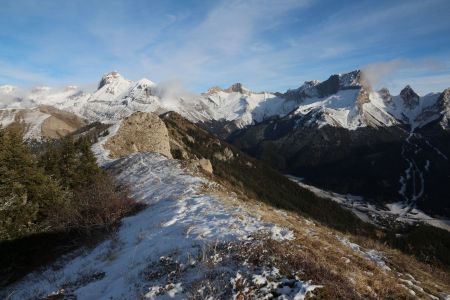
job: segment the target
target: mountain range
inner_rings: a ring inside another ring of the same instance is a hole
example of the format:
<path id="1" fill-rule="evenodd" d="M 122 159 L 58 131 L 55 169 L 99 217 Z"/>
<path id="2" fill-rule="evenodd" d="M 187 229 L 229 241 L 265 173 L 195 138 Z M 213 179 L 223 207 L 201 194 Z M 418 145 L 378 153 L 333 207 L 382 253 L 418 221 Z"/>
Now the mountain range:
<path id="1" fill-rule="evenodd" d="M 137 81 L 127 80 L 117 72 L 108 73 L 102 77 L 96 91 L 92 93 L 85 92 L 76 86 L 69 86 L 62 89 L 53 89 L 49 87 L 37 87 L 27 91 L 23 91 L 16 87 L 9 85 L 0 86 L 0 94 L 4 103 L 1 108 L 26 108 L 42 105 L 48 105 L 75 113 L 90 120 L 109 122 L 136 110 L 151 111 L 173 110 L 180 113 L 192 121 L 205 123 L 224 122 L 230 131 L 252 125 L 274 117 L 296 118 L 309 125 L 321 127 L 327 125 L 353 130 L 363 127 L 374 127 L 400 125 L 406 125 L 411 130 L 422 127 L 438 119 L 442 128 L 449 129 L 449 105 L 450 89 L 439 93 L 433 92 L 423 96 L 417 95 L 411 87 L 407 86 L 396 96 L 392 96 L 388 90 L 384 88 L 375 92 L 364 78 L 363 72 L 356 70 L 345 74 L 333 75 L 323 82 L 315 80 L 306 82 L 298 88 L 289 90 L 283 93 L 275 92 L 252 92 L 239 83 L 234 84 L 226 89 L 215 87 L 200 95 L 176 90 L 169 86 L 159 85 L 145 78 Z"/>
<path id="2" fill-rule="evenodd" d="M 449 134 L 450 130 L 450 89 L 419 96 L 409 85 L 402 89 L 399 95 L 393 95 L 385 88 L 375 91 L 365 78 L 364 72 L 356 70 L 348 73 L 333 75 L 321 82 L 316 80 L 308 81 L 299 87 L 285 92 L 254 92 L 237 83 L 225 89 L 214 87 L 199 95 L 168 85 L 159 85 L 145 78 L 137 81 L 128 80 L 117 72 L 106 73 L 100 80 L 96 91 L 88 93 L 75 86 L 56 89 L 48 87 L 38 87 L 26 91 L 10 85 L 0 86 L 0 96 L 4 103 L 0 113 L 1 125 L 21 124 L 26 130 L 25 138 L 34 139 L 61 136 L 92 122 L 113 123 L 137 111 L 162 113 L 173 110 L 219 137 L 227 140 L 241 149 L 285 173 L 303 178 L 304 182 L 337 192 L 363 196 L 367 201 L 382 205 L 402 201 L 404 213 L 418 207 L 430 214 L 450 215 L 450 203 L 445 194 L 445 186 L 450 180 L 450 167 L 448 159 L 450 152 Z"/>

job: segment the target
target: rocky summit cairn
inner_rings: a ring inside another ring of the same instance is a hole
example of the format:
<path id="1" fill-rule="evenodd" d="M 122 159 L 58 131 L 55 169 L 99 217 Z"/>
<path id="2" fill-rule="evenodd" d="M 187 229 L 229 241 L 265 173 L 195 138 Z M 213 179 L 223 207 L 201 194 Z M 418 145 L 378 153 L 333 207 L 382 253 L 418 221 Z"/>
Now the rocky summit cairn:
<path id="1" fill-rule="evenodd" d="M 171 159 L 172 157 L 170 150 L 168 131 L 163 121 L 154 113 L 142 112 L 136 112 L 123 120 L 116 134 L 107 141 L 104 147 L 110 151 L 110 156 L 114 158 L 125 156 L 137 152 L 154 152 L 159 153 Z"/>

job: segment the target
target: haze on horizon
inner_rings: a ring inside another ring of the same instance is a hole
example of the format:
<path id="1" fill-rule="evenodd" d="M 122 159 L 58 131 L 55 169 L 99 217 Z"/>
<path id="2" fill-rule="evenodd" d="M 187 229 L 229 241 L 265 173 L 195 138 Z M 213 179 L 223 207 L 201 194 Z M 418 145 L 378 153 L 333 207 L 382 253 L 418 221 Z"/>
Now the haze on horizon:
<path id="1" fill-rule="evenodd" d="M 445 0 L 413 1 L 334 1 L 327 0 L 233 1 L 143 1 L 56 1 L 4 0 L 0 10 L 0 84 L 10 84 L 22 86 L 44 85 L 91 85 L 97 83 L 102 74 L 116 70 L 129 79 L 148 78 L 156 82 L 178 80 L 191 91 L 200 92 L 217 85 L 225 87 L 235 82 L 241 82 L 252 90 L 282 91 L 300 86 L 304 81 L 315 79 L 324 80 L 334 73 L 342 73 L 361 68 L 371 73 L 372 83 L 377 87 L 386 86 L 395 94 L 408 83 L 420 94 L 441 90 L 450 87 L 450 21 L 448 17 L 450 2 Z"/>

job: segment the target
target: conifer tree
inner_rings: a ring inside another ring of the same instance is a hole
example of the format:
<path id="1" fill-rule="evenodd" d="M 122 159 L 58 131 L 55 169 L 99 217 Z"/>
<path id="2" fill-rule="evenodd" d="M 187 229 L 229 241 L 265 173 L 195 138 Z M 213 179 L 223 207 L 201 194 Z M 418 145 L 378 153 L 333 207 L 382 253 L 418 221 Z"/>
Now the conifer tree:
<path id="1" fill-rule="evenodd" d="M 0 129 L 0 239 L 12 238 L 41 230 L 47 226 L 45 221 L 57 206 L 63 203 L 65 194 L 58 184 L 39 167 L 36 160 L 22 140 L 22 135 L 20 131 L 16 129 Z"/>

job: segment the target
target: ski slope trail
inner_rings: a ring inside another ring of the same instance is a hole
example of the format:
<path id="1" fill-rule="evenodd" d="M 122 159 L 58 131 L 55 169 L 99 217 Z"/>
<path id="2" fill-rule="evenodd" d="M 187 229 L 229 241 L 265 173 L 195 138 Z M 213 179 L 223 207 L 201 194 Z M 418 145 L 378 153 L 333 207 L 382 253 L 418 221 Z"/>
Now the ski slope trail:
<path id="1" fill-rule="evenodd" d="M 403 198 L 404 202 L 407 207 L 405 213 L 410 212 L 415 206 L 417 201 L 419 201 L 423 195 L 425 190 L 425 185 L 423 173 L 423 169 L 425 169 L 425 164 L 422 168 L 418 163 L 416 157 L 421 151 L 421 147 L 422 139 L 420 135 L 413 132 L 411 132 L 402 146 L 401 154 L 407 166 L 404 173 L 400 178 L 400 183 L 401 187 L 399 193 Z"/>

